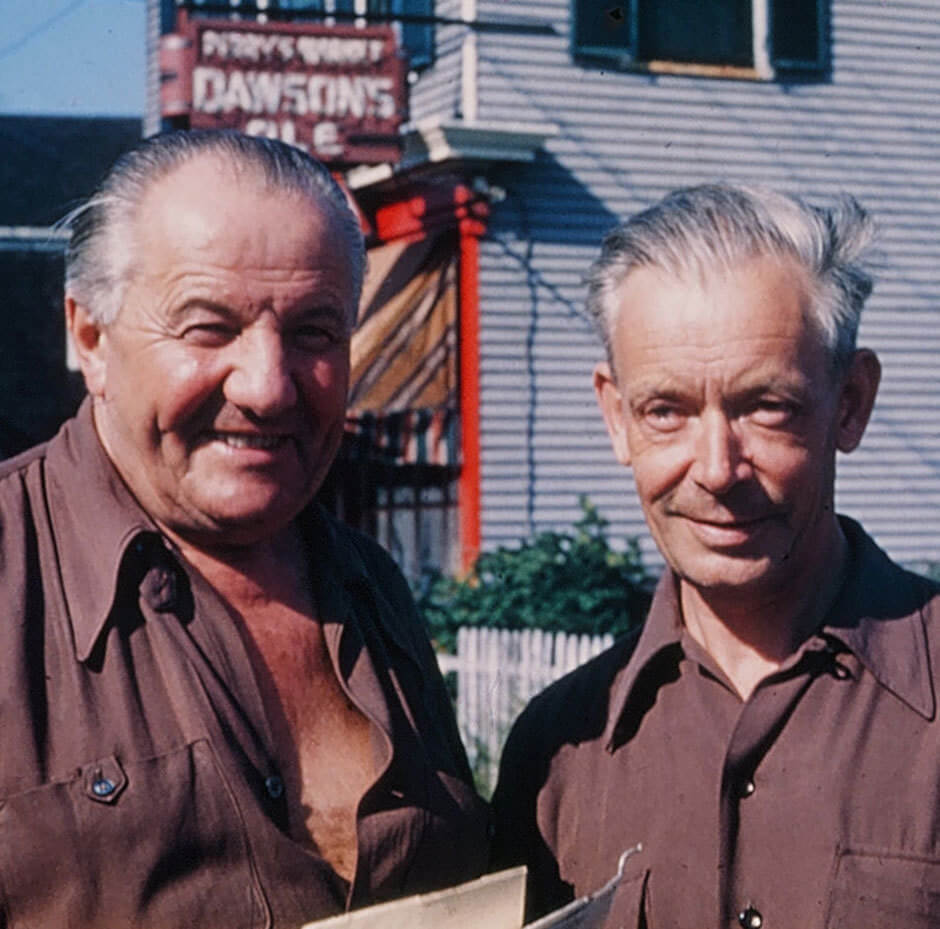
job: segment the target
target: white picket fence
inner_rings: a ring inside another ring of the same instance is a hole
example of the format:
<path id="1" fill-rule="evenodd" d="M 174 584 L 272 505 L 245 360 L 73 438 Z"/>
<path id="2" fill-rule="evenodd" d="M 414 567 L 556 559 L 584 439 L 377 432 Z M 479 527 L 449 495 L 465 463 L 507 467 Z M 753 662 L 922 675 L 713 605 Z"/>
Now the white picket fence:
<path id="1" fill-rule="evenodd" d="M 613 636 L 572 635 L 534 630 L 513 631 L 497 629 L 463 627 L 458 632 L 457 655 L 439 654 L 438 659 L 442 672 L 455 674 L 458 724 L 479 785 L 484 791 L 491 790 L 495 783 L 501 749 L 512 723 L 529 699 L 554 680 L 601 652 L 613 643 Z"/>

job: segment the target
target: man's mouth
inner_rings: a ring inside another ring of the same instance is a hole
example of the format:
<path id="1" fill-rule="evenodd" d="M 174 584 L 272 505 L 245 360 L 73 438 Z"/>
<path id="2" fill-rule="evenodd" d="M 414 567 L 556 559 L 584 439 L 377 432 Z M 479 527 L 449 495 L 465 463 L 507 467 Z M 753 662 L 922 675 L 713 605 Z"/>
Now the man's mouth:
<path id="1" fill-rule="evenodd" d="M 686 514 L 681 514 L 696 536 L 710 547 L 723 548 L 733 548 L 754 541 L 774 520 L 774 514 L 733 519 L 705 519 Z"/>
<path id="2" fill-rule="evenodd" d="M 275 435 L 267 434 L 220 432 L 214 432 L 210 434 L 211 440 L 221 442 L 231 448 L 240 449 L 273 450 L 288 441 L 288 437 L 280 434 Z"/>
<path id="3" fill-rule="evenodd" d="M 746 529 L 762 522 L 769 518 L 768 516 L 761 516 L 729 520 L 723 520 L 705 519 L 692 516 L 686 516 L 685 518 L 702 525 L 719 529 L 735 530 L 736 529 Z"/>

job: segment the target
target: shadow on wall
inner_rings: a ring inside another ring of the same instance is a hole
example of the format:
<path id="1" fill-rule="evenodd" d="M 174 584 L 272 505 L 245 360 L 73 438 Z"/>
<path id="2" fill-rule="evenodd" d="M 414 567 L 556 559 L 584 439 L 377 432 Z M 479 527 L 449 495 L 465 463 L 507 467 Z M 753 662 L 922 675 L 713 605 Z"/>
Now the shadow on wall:
<path id="1" fill-rule="evenodd" d="M 489 230 L 491 237 L 513 236 L 534 242 L 588 246 L 597 249 L 604 235 L 622 219 L 596 196 L 549 152 L 539 151 L 534 162 L 523 164 L 505 164 L 490 174 L 491 184 L 506 191 L 506 199 L 493 210 Z"/>
<path id="2" fill-rule="evenodd" d="M 506 191 L 505 199 L 494 207 L 486 239 L 496 243 L 526 289 L 525 307 L 518 305 L 522 360 L 525 382 L 525 408 L 522 452 L 526 477 L 523 507 L 523 530 L 526 535 L 536 532 L 539 470 L 544 461 L 537 448 L 536 433 L 547 421 L 554 429 L 557 406 L 543 398 L 541 388 L 546 371 L 545 351 L 555 353 L 549 370 L 557 375 L 565 351 L 550 340 L 539 350 L 540 334 L 546 326 L 551 330 L 564 316 L 573 333 L 580 332 L 593 339 L 594 327 L 586 311 L 581 280 L 599 250 L 602 239 L 621 219 L 550 153 L 542 151 L 532 163 L 503 166 L 489 177 L 492 185 Z M 588 383 L 589 372 L 584 370 L 584 384 Z"/>

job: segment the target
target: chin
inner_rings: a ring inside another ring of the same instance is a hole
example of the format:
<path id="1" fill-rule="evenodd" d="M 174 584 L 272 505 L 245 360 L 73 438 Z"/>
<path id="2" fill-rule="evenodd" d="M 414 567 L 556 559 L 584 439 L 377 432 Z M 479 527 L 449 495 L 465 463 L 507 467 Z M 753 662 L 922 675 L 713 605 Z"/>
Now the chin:
<path id="1" fill-rule="evenodd" d="M 712 555 L 698 560 L 692 563 L 677 564 L 673 568 L 683 581 L 700 590 L 717 593 L 761 589 L 779 583 L 779 572 L 774 570 L 774 563 L 767 557 L 751 558 Z"/>
<path id="2" fill-rule="evenodd" d="M 208 505 L 202 508 L 202 516 L 192 528 L 193 534 L 198 535 L 205 540 L 224 545 L 232 544 L 245 545 L 271 538 L 291 523 L 304 506 L 272 496 L 274 498 L 251 499 L 245 498 L 235 501 L 226 501 L 225 505 Z"/>

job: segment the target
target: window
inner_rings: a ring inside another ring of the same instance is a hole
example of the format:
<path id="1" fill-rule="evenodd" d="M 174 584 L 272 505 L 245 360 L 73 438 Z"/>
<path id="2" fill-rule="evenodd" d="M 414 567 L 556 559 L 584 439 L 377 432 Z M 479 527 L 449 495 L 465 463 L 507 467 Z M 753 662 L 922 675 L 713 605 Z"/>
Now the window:
<path id="1" fill-rule="evenodd" d="M 458 469 L 434 465 L 391 465 L 374 460 L 366 461 L 352 453 L 348 439 L 318 495 L 319 502 L 340 519 L 377 539 L 393 557 L 409 581 L 416 583 L 431 572 L 455 573 L 459 567 L 459 521 L 457 499 Z"/>
<path id="2" fill-rule="evenodd" d="M 827 0 L 627 0 L 617 3 L 610 0 L 573 0 L 573 50 L 576 57 L 624 67 L 649 66 L 662 63 L 748 69 L 768 78 L 781 73 L 818 73 L 826 67 L 826 24 Z"/>
<path id="3" fill-rule="evenodd" d="M 402 45 L 407 51 L 411 67 L 416 69 L 428 66 L 433 62 L 434 46 L 434 0 L 335 0 L 335 11 L 381 19 L 398 20 L 400 24 Z"/>

